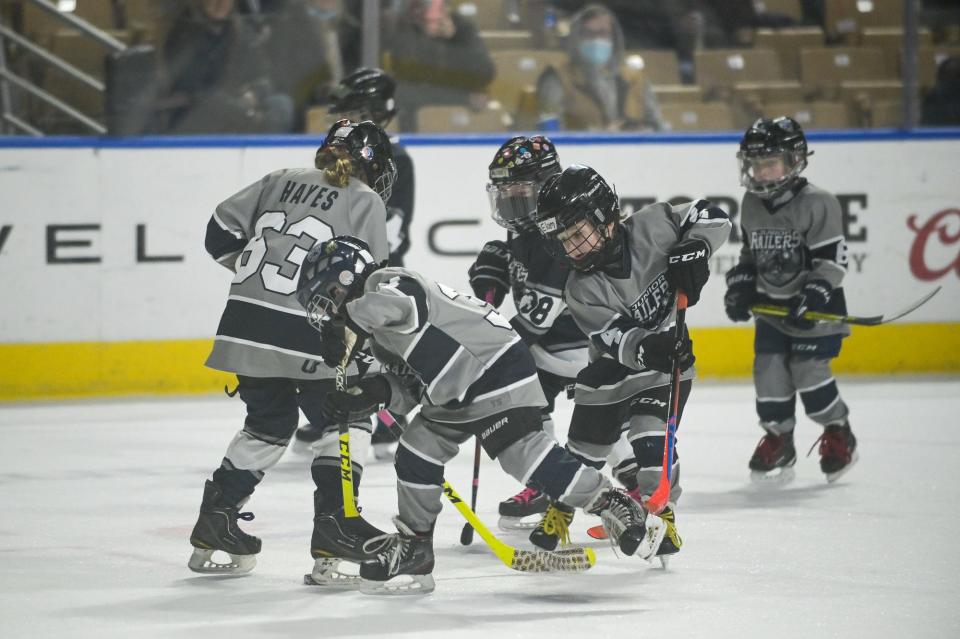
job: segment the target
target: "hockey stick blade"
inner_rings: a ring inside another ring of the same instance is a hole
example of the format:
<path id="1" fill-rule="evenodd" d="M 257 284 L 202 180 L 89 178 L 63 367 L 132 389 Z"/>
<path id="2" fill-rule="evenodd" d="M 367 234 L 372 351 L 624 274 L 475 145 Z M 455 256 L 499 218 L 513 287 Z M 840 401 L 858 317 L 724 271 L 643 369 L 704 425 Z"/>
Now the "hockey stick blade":
<path id="1" fill-rule="evenodd" d="M 939 286 L 932 291 L 903 309 L 893 314 L 873 316 L 851 316 L 808 311 L 802 315 L 804 319 L 828 322 L 867 326 L 874 326 L 888 323 L 901 318 L 911 313 L 927 302 L 943 288 Z M 761 304 L 752 306 L 750 311 L 757 315 L 764 315 L 774 317 L 786 317 L 789 313 L 789 308 L 782 306 Z"/>
<path id="2" fill-rule="evenodd" d="M 545 551 L 531 551 L 512 547 L 499 540 L 482 522 L 447 481 L 443 481 L 443 493 L 494 553 L 507 567 L 520 572 L 580 572 L 590 569 L 596 562 L 595 552 L 590 548 L 575 547 L 553 552 Z"/>

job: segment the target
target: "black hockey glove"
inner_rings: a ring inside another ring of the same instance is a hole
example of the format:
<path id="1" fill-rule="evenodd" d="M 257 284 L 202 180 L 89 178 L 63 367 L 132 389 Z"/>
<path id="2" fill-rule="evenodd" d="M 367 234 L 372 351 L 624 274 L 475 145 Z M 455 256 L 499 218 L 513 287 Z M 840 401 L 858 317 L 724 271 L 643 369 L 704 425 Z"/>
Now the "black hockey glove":
<path id="1" fill-rule="evenodd" d="M 756 289 L 756 273 L 754 265 L 740 263 L 726 273 L 727 290 L 724 297 L 724 302 L 726 314 L 733 322 L 744 321 L 749 321 L 751 317 L 750 310 L 751 306 L 756 303 L 758 296 Z"/>
<path id="2" fill-rule="evenodd" d="M 681 290 L 686 294 L 689 306 L 695 305 L 699 300 L 701 290 L 708 280 L 709 276 L 709 245 L 701 239 L 688 239 L 678 243 L 669 251 L 666 275 L 668 283 L 676 290 Z"/>
<path id="3" fill-rule="evenodd" d="M 637 357 L 638 362 L 643 368 L 655 370 L 664 373 L 672 373 L 675 359 L 677 364 L 681 371 L 687 370 L 694 364 L 695 360 L 692 349 L 692 342 L 685 327 L 681 340 L 676 340 L 672 330 L 667 332 L 652 334 L 642 340 L 638 346 Z"/>
<path id="4" fill-rule="evenodd" d="M 324 416 L 333 422 L 342 423 L 357 422 L 367 418 L 378 410 L 381 404 L 389 403 L 391 396 L 391 389 L 388 381 L 382 376 L 376 375 L 362 380 L 355 386 L 350 388 L 345 392 L 332 391 L 326 394 L 322 400 L 321 409 Z"/>
<path id="5" fill-rule="evenodd" d="M 790 299 L 790 311 L 785 321 L 788 325 L 801 330 L 808 330 L 814 327 L 817 322 L 801 317 L 806 312 L 811 311 L 816 312 L 825 310 L 832 296 L 833 289 L 826 280 L 811 280 L 804 284 L 799 294 Z"/>
<path id="6" fill-rule="evenodd" d="M 346 353 L 345 334 L 345 328 L 348 324 L 352 331 L 357 335 L 357 339 L 350 360 L 364 361 L 370 355 L 362 350 L 365 335 L 360 329 L 351 323 L 345 323 L 340 320 L 326 320 L 321 325 L 321 355 L 325 364 L 333 369 L 341 364 Z"/>
<path id="7" fill-rule="evenodd" d="M 510 254 L 508 245 L 504 241 L 494 240 L 486 243 L 468 271 L 470 285 L 474 293 L 479 299 L 486 300 L 488 292 L 493 292 L 493 305 L 499 308 L 510 289 L 508 262 Z"/>

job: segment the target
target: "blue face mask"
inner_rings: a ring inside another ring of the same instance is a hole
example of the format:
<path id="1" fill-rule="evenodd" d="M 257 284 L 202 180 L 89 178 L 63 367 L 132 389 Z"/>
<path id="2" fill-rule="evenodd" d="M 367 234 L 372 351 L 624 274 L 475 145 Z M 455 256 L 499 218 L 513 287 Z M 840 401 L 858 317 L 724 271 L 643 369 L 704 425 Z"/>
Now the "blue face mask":
<path id="1" fill-rule="evenodd" d="M 584 40 L 578 43 L 578 50 L 580 57 L 593 66 L 598 68 L 606 65 L 609 61 L 613 53 L 613 42 L 607 39 L 599 38 Z"/>

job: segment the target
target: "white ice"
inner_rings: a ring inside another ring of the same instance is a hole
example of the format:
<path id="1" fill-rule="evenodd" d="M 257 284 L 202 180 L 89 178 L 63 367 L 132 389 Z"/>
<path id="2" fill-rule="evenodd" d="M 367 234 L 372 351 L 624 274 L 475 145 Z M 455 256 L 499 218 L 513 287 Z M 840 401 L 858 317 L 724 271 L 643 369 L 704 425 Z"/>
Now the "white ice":
<path id="1" fill-rule="evenodd" d="M 266 477 L 248 506 L 257 516 L 243 527 L 262 537 L 264 548 L 254 573 L 238 578 L 199 576 L 187 570 L 188 536 L 196 515 L 204 480 L 216 466 L 242 419 L 242 403 L 222 397 L 0 406 L 0 636 L 9 638 L 148 637 L 342 637 L 642 637 L 960 637 L 960 511 L 960 379 L 933 380 L 840 380 L 862 453 L 860 463 L 836 484 L 828 485 L 819 470 L 816 453 L 803 457 L 820 430 L 804 418 L 797 429 L 797 479 L 789 488 L 760 490 L 749 483 L 746 463 L 761 432 L 755 425 L 751 385 L 698 383 L 679 433 L 685 491 L 677 515 L 685 545 L 666 571 L 633 558 L 619 558 L 603 543 L 590 541 L 584 530 L 597 522 L 578 513 L 573 540 L 596 546 L 598 565 L 585 574 L 540 576 L 515 574 L 498 562 L 478 539 L 466 549 L 458 543 L 463 520 L 446 504 L 436 529 L 436 592 L 424 597 L 384 598 L 352 592 L 330 593 L 300 583 L 312 564 L 308 552 L 312 512 L 309 460 L 291 453 Z M 362 499 L 365 517 L 386 528 L 395 509 L 394 474 L 390 464 L 370 464 L 365 472 Z M 487 458 L 481 470 L 479 515 L 495 528 L 497 502 L 518 490 L 516 484 Z M 467 444 L 446 474 L 461 494 L 469 494 L 473 445 Z M 527 545 L 522 534 L 503 535 L 511 544 Z M 569 417 L 570 405 L 558 408 L 558 425 Z"/>

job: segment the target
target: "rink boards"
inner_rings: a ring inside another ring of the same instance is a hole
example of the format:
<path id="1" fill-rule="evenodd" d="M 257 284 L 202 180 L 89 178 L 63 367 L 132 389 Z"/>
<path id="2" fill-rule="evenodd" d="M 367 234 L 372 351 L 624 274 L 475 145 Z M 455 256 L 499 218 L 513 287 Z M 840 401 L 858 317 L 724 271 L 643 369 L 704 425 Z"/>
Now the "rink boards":
<path id="1" fill-rule="evenodd" d="M 218 201 L 279 167 L 310 165 L 318 139 L 291 138 L 90 140 L 86 139 L 8 140 L 0 142 L 0 227 L 0 399 L 119 394 L 210 392 L 231 379 L 203 368 L 232 275 L 209 258 L 202 247 L 206 222 Z M 894 311 L 938 285 L 944 288 L 933 300 L 900 323 L 855 330 L 837 364 L 838 372 L 884 374 L 960 371 L 960 194 L 955 173 L 960 131 L 911 134 L 889 133 L 812 134 L 809 180 L 837 194 L 844 212 L 850 259 L 845 285 L 850 313 L 870 315 Z M 466 270 L 483 241 L 505 235 L 490 219 L 484 190 L 487 163 L 503 137 L 446 138 L 405 138 L 416 167 L 416 208 L 407 265 L 461 290 L 468 290 Z M 614 184 L 626 209 L 657 200 L 708 197 L 736 216 L 741 193 L 735 155 L 737 136 L 606 137 L 557 135 L 562 163 L 592 164 Z M 688 315 L 702 377 L 750 375 L 752 328 L 729 323 L 722 310 L 723 273 L 735 262 L 740 246 L 737 233 L 712 259 L 713 278 L 699 303 Z"/>

